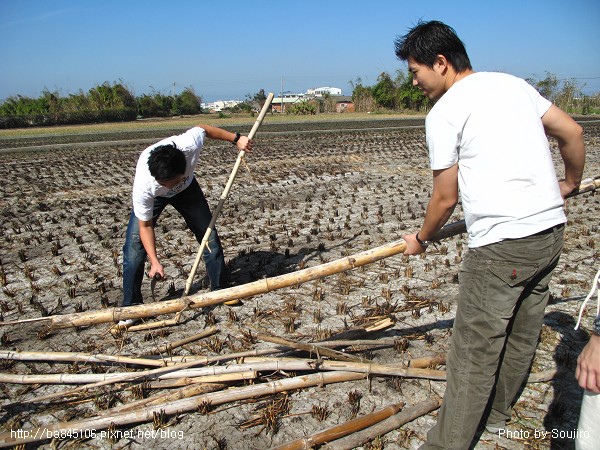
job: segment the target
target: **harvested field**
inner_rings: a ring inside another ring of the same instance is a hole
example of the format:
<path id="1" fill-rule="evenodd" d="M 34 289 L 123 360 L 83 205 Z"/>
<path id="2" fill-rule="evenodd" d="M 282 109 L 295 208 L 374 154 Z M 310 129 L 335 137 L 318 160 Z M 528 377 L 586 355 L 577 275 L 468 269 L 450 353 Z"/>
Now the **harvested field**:
<path id="1" fill-rule="evenodd" d="M 210 367 L 247 363 L 256 366 L 238 380 L 220 381 L 214 396 L 183 411 L 150 413 L 149 419 L 97 428 L 97 433 L 27 444 L 33 448 L 266 449 L 301 438 L 402 401 L 406 409 L 444 394 L 444 381 L 387 375 L 368 370 L 356 379 L 327 384 L 314 367 L 339 357 L 285 347 L 269 339 L 272 335 L 302 344 L 335 339 L 369 340 L 369 345 L 349 341 L 335 348 L 354 361 L 361 357 L 386 367 L 412 359 L 446 354 L 455 308 L 458 267 L 467 248 L 464 234 L 447 239 L 420 257 L 397 256 L 296 286 L 246 298 L 241 306 L 219 305 L 182 312 L 178 324 L 155 329 L 110 334 L 110 324 L 53 330 L 41 322 L 0 326 L 1 375 L 8 382 L 0 382 L 0 431 L 11 434 L 54 424 L 116 414 L 115 408 L 178 389 L 162 381 L 139 380 L 94 388 L 91 393 L 30 404 L 25 401 L 74 388 L 65 375 L 100 375 L 141 370 L 140 365 L 94 360 L 50 361 L 54 351 L 122 356 L 165 361 L 172 356 L 224 357 Z M 342 258 L 398 239 L 420 226 L 432 186 L 421 119 L 397 119 L 277 124 L 268 116 L 256 137 L 256 148 L 240 171 L 217 224 L 234 286 L 282 275 Z M 148 144 L 185 129 L 163 126 L 154 130 L 71 134 L 45 134 L 27 137 L 0 137 L 0 286 L 0 319 L 10 321 L 100 310 L 117 306 L 121 296 L 121 253 L 131 202 L 131 186 L 137 156 Z M 586 331 L 573 331 L 578 309 L 599 266 L 598 191 L 569 199 L 565 249 L 551 285 L 552 295 L 531 373 L 560 369 L 554 380 L 527 384 L 515 409 L 509 438 L 482 433 L 477 449 L 572 449 L 581 395 L 574 377 L 575 359 L 587 340 Z M 198 246 L 179 214 L 167 207 L 157 226 L 158 249 L 167 277 L 156 288 L 155 302 L 180 298 Z M 229 144 L 208 142 L 195 174 L 211 205 L 216 205 L 237 155 Z M 436 419 L 433 411 L 363 445 L 369 449 L 417 449 Z M 600 123 L 585 122 L 587 152 L 586 178 L 600 175 Z M 312 369 L 273 363 L 273 359 L 226 359 L 229 354 L 269 349 L 269 357 L 312 358 Z M 223 399 L 225 392 L 269 384 L 284 386 L 281 390 L 244 398 Z M 14 382 L 7 375 L 65 374 L 53 385 L 42 379 Z M 202 263 L 191 293 L 196 296 L 207 292 Z M 213 327 L 215 333 L 175 348 L 172 344 Z M 286 380 L 314 377 L 313 386 L 285 388 Z M 40 352 L 33 360 L 15 361 L 7 351 Z M 392 325 L 369 333 L 359 332 L 386 319 Z M 143 286 L 146 303 L 153 302 L 148 279 Z M 251 124 L 228 128 L 248 132 Z M 462 219 L 459 207 L 450 221 Z M 590 307 L 583 324 L 590 325 Z M 174 319 L 171 315 L 144 320 Z M 556 154 L 558 177 L 562 167 Z"/>

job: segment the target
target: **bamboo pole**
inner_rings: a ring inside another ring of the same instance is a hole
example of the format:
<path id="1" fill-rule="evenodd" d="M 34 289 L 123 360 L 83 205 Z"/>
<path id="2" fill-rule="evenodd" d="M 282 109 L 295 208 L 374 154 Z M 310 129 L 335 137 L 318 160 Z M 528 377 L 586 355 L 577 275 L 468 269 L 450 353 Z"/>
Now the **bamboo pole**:
<path id="1" fill-rule="evenodd" d="M 341 424 L 321 431 L 305 438 L 298 439 L 276 447 L 271 448 L 271 450 L 301 450 L 308 449 L 313 447 L 345 436 L 373 425 L 399 412 L 404 407 L 404 403 L 400 402 L 386 407 L 377 411 L 351 420 Z"/>
<path id="2" fill-rule="evenodd" d="M 440 407 L 441 400 L 437 399 L 429 399 L 407 409 L 404 409 L 400 412 L 386 419 L 375 425 L 353 434 L 330 443 L 322 447 L 321 450 L 348 450 L 356 448 L 378 436 L 382 436 L 402 426 L 407 423 Z"/>
<path id="3" fill-rule="evenodd" d="M 76 421 L 61 422 L 38 428 L 19 430 L 19 433 L 4 432 L 0 433 L 0 447 L 16 446 L 50 439 L 55 435 L 66 431 L 83 435 L 83 431 L 93 431 L 97 433 L 111 426 L 119 426 L 135 424 L 146 422 L 152 422 L 155 414 L 164 414 L 168 416 L 197 409 L 202 404 L 210 404 L 214 406 L 226 403 L 288 391 L 334 383 L 364 379 L 365 375 L 361 373 L 333 372 L 307 375 L 260 384 L 230 389 L 146 407 L 138 410 L 104 415 Z"/>
<path id="4" fill-rule="evenodd" d="M 119 372 L 107 374 L 98 373 L 82 374 L 59 373 L 41 374 L 20 374 L 0 373 L 0 383 L 19 384 L 59 384 L 63 385 L 97 383 L 113 384 L 137 380 L 139 376 L 129 380 L 126 376 L 133 372 Z M 195 383 L 203 382 L 207 383 L 212 382 L 231 381 L 231 374 L 240 374 L 237 379 L 246 379 L 244 374 L 257 371 L 250 368 L 252 366 L 261 366 L 260 362 L 256 361 L 245 365 L 211 366 L 205 368 L 187 369 L 176 372 L 172 372 L 149 377 L 148 379 L 164 380 L 197 379 Z M 264 370 L 269 370 L 277 366 L 276 362 L 263 361 Z M 58 397 L 65 397 L 70 396 L 72 392 L 68 391 L 50 395 Z M 300 371 L 307 368 L 306 362 L 295 365 L 290 363 L 289 367 L 300 367 Z"/>
<path id="5" fill-rule="evenodd" d="M 313 371 L 317 370 L 355 372 L 368 374 L 430 379 L 441 381 L 445 380 L 446 372 L 439 370 L 406 367 L 402 364 L 384 364 L 321 360 L 294 358 L 273 358 L 268 360 L 251 360 L 238 364 L 229 364 L 221 366 L 211 366 L 200 368 L 193 368 L 185 367 L 188 363 L 156 369 L 133 372 L 129 372 L 90 374 L 22 374 L 0 373 L 0 382 L 18 384 L 73 384 L 94 383 L 70 390 L 51 394 L 23 401 L 27 403 L 38 402 L 72 395 L 88 389 L 106 385 L 139 380 L 168 379 L 188 377 L 210 376 L 247 371 Z M 195 360 L 194 365 L 200 365 Z"/>
<path id="6" fill-rule="evenodd" d="M 302 350 L 322 356 L 334 358 L 334 359 L 343 361 L 368 362 L 367 359 L 359 357 L 338 351 L 327 348 L 316 343 L 305 343 L 297 342 L 274 336 L 272 336 L 262 333 L 258 333 L 257 338 L 269 342 L 281 345 L 298 350 Z"/>
<path id="7" fill-rule="evenodd" d="M 219 332 L 218 327 L 212 326 L 199 333 L 177 341 L 160 346 L 155 352 L 159 354 L 166 353 L 171 354 L 172 350 L 182 346 L 196 341 L 210 336 Z"/>
<path id="8" fill-rule="evenodd" d="M 251 370 L 241 372 L 221 374 L 215 376 L 191 377 L 176 378 L 171 380 L 160 380 L 149 383 L 148 387 L 152 389 L 157 389 L 181 387 L 202 383 L 206 384 L 209 383 L 220 383 L 233 381 L 257 379 L 258 375 L 257 371 Z"/>
<path id="9" fill-rule="evenodd" d="M 232 185 L 236 177 L 240 165 L 246 152 L 242 149 L 238 154 L 237 158 L 231 173 L 217 205 L 212 214 L 211 220 L 203 237 L 189 275 L 187 279 L 183 295 L 186 296 L 188 295 L 200 261 L 204 250 L 209 240 L 215 225 L 217 219 L 228 196 Z M 273 93 L 269 93 L 265 102 L 247 138 L 252 140 L 255 134 L 263 120 L 273 99 Z"/>
<path id="10" fill-rule="evenodd" d="M 39 319 L 30 319 L 7 322 L 0 322 L 0 325 L 17 325 L 30 322 L 43 324 L 52 328 L 60 328 L 79 327 L 112 322 L 116 323 L 121 320 L 151 317 L 167 314 L 176 313 L 186 308 L 196 309 L 219 304 L 230 300 L 247 298 L 311 281 L 378 261 L 385 258 L 404 252 L 407 244 L 401 239 L 387 244 L 327 263 L 271 278 L 266 278 L 242 285 L 224 289 L 161 302 L 124 307 L 117 307 L 93 311 L 61 315 L 50 316 Z"/>
<path id="11" fill-rule="evenodd" d="M 406 242 L 401 239 L 356 254 L 313 267 L 274 277 L 260 280 L 231 288 L 194 295 L 168 301 L 125 307 L 117 307 L 85 312 L 13 321 L 0 322 L 0 326 L 5 325 L 19 325 L 27 323 L 43 324 L 52 328 L 64 328 L 86 326 L 111 322 L 116 323 L 121 320 L 151 317 L 179 312 L 187 308 L 194 309 L 215 305 L 233 300 L 247 298 L 284 288 L 301 284 L 338 273 L 350 270 L 402 253 L 406 250 Z M 466 232 L 464 220 L 445 225 L 431 240 L 436 241 Z M 582 193 L 596 190 L 600 185 L 600 176 L 593 179 L 586 179 L 580 186 L 569 198 Z"/>
<path id="12" fill-rule="evenodd" d="M 146 398 L 131 402 L 126 403 L 103 412 L 98 415 L 102 416 L 111 416 L 118 413 L 135 410 L 141 408 L 186 398 L 190 398 L 196 396 L 225 389 L 229 386 L 225 384 L 209 383 L 204 383 L 200 384 L 194 384 L 182 387 L 179 389 L 155 396 Z"/>
<path id="13" fill-rule="evenodd" d="M 92 363 L 105 363 L 124 364 L 150 366 L 157 367 L 161 367 L 166 366 L 164 362 L 160 360 L 143 358 L 97 354 L 92 354 L 69 352 L 54 352 L 46 351 L 42 352 L 22 351 L 0 351 L 0 359 L 8 360 L 29 361 L 73 362 Z"/>

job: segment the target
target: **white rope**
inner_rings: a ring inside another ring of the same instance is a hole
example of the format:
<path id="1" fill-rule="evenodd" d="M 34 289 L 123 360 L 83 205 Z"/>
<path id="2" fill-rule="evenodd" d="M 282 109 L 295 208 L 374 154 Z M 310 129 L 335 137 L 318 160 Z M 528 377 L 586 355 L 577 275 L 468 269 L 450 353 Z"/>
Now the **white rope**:
<path id="1" fill-rule="evenodd" d="M 596 309 L 596 317 L 600 316 L 600 268 L 594 278 L 591 289 L 589 293 L 583 302 L 580 310 L 577 323 L 575 327 L 575 331 L 579 328 L 583 313 L 585 309 L 587 303 L 591 298 L 594 292 L 594 291 L 598 290 L 598 299 Z"/>

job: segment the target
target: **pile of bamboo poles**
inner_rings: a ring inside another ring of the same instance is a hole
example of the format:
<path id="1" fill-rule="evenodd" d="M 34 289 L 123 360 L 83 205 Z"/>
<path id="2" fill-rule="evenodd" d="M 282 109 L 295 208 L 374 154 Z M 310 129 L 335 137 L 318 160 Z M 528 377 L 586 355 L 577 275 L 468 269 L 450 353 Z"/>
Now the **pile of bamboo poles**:
<path id="1" fill-rule="evenodd" d="M 446 373 L 438 368 L 446 362 L 442 355 L 409 360 L 396 364 L 378 364 L 343 350 L 387 346 L 393 346 L 396 342 L 390 339 L 376 340 L 371 339 L 335 340 L 313 343 L 296 342 L 265 334 L 259 334 L 256 341 L 278 345 L 255 350 L 208 357 L 191 356 L 183 357 L 148 355 L 134 357 L 84 353 L 5 351 L 0 352 L 0 360 L 108 365 L 110 368 L 127 366 L 127 371 L 93 374 L 79 374 L 59 373 L 41 375 L 0 373 L 0 382 L 8 383 L 62 386 L 58 392 L 22 400 L 17 405 L 21 409 L 31 407 L 38 411 L 58 405 L 70 406 L 74 402 L 81 403 L 97 394 L 99 388 L 104 386 L 115 392 L 136 388 L 159 393 L 119 405 L 83 419 L 56 423 L 38 429 L 25 429 L 18 435 L 8 432 L 0 433 L 0 447 L 6 447 L 47 440 L 48 436 L 98 430 L 155 421 L 159 418 L 269 395 L 334 383 L 363 380 L 375 377 L 417 378 L 444 381 Z M 288 444 L 279 448 L 298 448 L 330 442 L 331 448 L 353 448 L 359 440 L 365 442 L 382 433 L 387 432 L 438 407 L 440 399 L 434 398 L 402 410 L 404 405 L 397 404 Z M 354 330 L 354 336 L 368 337 L 370 333 L 391 326 L 385 321 L 370 328 Z M 308 356 L 292 357 L 289 352 L 301 351 Z M 210 328 L 203 333 L 204 337 L 217 333 L 216 329 Z M 263 373 L 272 374 L 269 381 L 261 381 Z M 534 381 L 546 379 L 554 374 L 544 374 Z M 290 372 L 298 372 L 302 375 L 285 376 Z M 274 373 L 280 374 L 277 380 L 271 380 Z M 8 411 L 17 404 L 3 406 Z M 71 384 L 80 385 L 74 388 L 64 386 Z M 349 436 L 345 440 L 335 441 L 344 436 Z M 189 338 L 179 342 L 190 342 Z"/>

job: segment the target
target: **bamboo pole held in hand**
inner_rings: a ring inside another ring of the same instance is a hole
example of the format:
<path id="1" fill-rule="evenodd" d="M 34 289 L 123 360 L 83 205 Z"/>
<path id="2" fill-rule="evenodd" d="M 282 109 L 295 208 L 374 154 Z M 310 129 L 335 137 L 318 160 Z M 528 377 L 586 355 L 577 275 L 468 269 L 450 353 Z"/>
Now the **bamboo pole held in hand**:
<path id="1" fill-rule="evenodd" d="M 189 294 L 203 251 L 207 245 L 215 225 L 216 221 L 227 198 L 232 185 L 237 175 L 238 170 L 245 154 L 245 150 L 241 150 L 238 154 L 237 159 L 218 203 L 212 215 L 212 218 L 199 247 L 197 254 L 186 283 L 183 295 L 186 296 Z M 273 93 L 269 93 L 261 111 L 252 128 L 248 136 L 252 140 L 256 132 L 263 120 L 273 99 Z"/>

